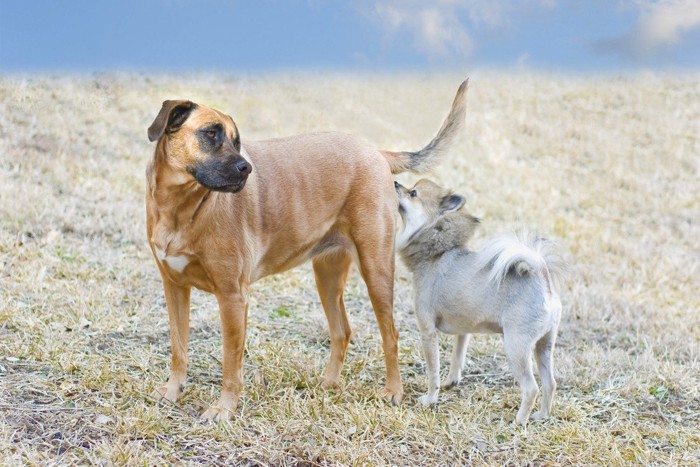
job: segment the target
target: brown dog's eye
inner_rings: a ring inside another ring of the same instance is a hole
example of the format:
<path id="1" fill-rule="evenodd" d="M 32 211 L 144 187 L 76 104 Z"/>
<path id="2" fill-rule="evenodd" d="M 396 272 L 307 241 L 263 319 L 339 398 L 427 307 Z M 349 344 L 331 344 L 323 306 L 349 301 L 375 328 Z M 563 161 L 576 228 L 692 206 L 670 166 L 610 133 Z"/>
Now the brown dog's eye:
<path id="1" fill-rule="evenodd" d="M 210 130 L 206 132 L 207 137 L 211 139 L 215 139 L 217 134 L 216 131 L 212 130 Z"/>
<path id="2" fill-rule="evenodd" d="M 417 194 L 416 190 L 413 190 L 409 192 L 410 197 L 413 198 L 417 196 Z"/>

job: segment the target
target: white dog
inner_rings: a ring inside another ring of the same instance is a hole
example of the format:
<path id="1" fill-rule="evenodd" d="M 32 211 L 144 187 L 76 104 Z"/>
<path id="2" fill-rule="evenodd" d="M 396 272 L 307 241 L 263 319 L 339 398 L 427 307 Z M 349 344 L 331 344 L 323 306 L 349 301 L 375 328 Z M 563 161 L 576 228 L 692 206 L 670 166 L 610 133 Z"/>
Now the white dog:
<path id="1" fill-rule="evenodd" d="M 531 355 L 535 354 L 543 389 L 542 408 L 533 415 L 533 419 L 543 419 L 549 416 L 556 384 L 553 376 L 552 355 L 561 313 L 561 303 L 554 286 L 552 275 L 561 267 L 551 250 L 551 242 L 532 236 L 503 235 L 493 239 L 478 252 L 471 251 L 465 246 L 480 221 L 461 209 L 465 201 L 463 197 L 451 193 L 425 178 L 409 189 L 395 183 L 400 202 L 399 209 L 405 227 L 398 232 L 396 246 L 403 260 L 414 276 L 415 310 L 420 330 L 427 369 L 428 393 L 419 399 L 424 406 L 437 403 L 439 387 L 439 352 L 437 331 L 455 335 L 455 344 L 449 374 L 445 385 L 449 387 L 459 383 L 470 332 L 502 333 L 507 360 L 522 390 L 522 400 L 515 422 L 526 425 L 538 394 L 538 387 L 533 375 Z"/>

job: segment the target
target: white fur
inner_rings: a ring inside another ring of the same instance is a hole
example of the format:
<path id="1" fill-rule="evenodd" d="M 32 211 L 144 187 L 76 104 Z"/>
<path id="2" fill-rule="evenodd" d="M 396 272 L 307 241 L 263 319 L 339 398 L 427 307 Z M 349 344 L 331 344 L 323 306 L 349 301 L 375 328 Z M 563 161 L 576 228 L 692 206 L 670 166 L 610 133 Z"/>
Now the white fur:
<path id="1" fill-rule="evenodd" d="M 189 263 L 189 259 L 185 256 L 168 256 L 163 259 L 172 269 L 181 274 Z"/>
<path id="2" fill-rule="evenodd" d="M 157 247 L 154 247 L 157 259 L 162 263 L 164 263 L 177 272 L 182 273 L 190 261 L 187 257 L 183 255 L 177 256 L 167 256 L 165 252 L 161 249 Z"/>
<path id="3" fill-rule="evenodd" d="M 400 200 L 401 205 L 405 211 L 403 228 L 397 233 L 395 244 L 396 250 L 400 250 L 406 246 L 413 235 L 424 227 L 428 220 L 427 216 L 423 210 L 416 204 Z"/>
<path id="4" fill-rule="evenodd" d="M 440 360 L 438 332 L 455 335 L 455 347 L 446 386 L 459 384 L 469 334 L 477 332 L 503 333 L 505 352 L 510 367 L 522 390 L 522 399 L 516 418 L 517 423 L 524 425 L 528 422 L 539 390 L 533 374 L 531 357 L 534 352 L 536 358 L 543 390 L 541 409 L 531 416 L 534 420 L 549 417 L 556 385 L 553 374 L 552 354 L 561 314 L 561 302 L 555 290 L 550 271 L 559 267 L 555 257 L 549 250 L 552 243 L 529 234 L 499 236 L 491 240 L 480 250 L 475 252 L 468 249 L 458 239 L 463 238 L 448 229 L 431 231 L 442 214 L 431 220 L 419 203 L 405 203 L 404 221 L 406 226 L 397 239 L 397 247 L 414 275 L 415 308 L 426 364 L 429 391 L 418 399 L 422 405 L 431 405 L 438 401 Z M 444 250 L 412 248 L 413 242 L 423 242 L 425 238 L 440 239 L 434 246 L 446 245 Z M 410 260 L 404 254 L 410 250 Z"/>
<path id="5" fill-rule="evenodd" d="M 158 260 L 162 262 L 165 259 L 166 255 L 164 251 L 158 247 L 154 247 L 155 253 Z"/>
<path id="6" fill-rule="evenodd" d="M 517 274 L 521 276 L 529 273 L 541 276 L 550 295 L 554 289 L 550 283 L 546 260 L 542 251 L 543 246 L 551 242 L 544 239 L 540 239 L 524 231 L 517 234 L 513 233 L 500 235 L 490 240 L 478 251 L 481 263 L 476 266 L 480 269 L 491 268 L 487 280 L 499 288 L 511 268 L 514 267 Z"/>

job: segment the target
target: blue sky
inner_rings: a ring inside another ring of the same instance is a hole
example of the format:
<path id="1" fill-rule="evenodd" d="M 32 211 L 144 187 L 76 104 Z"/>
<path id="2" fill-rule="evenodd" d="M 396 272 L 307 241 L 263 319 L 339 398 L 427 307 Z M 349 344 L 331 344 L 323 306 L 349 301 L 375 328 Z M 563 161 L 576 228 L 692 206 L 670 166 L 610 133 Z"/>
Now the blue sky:
<path id="1" fill-rule="evenodd" d="M 666 70 L 700 70 L 700 0 L 358 0 L 346 1 L 316 0 L 124 0 L 120 1 L 94 0 L 34 1 L 0 0 L 0 72 L 46 71 L 50 72 L 130 70 L 258 72 L 286 70 L 428 71 L 445 70 L 466 71 L 478 67 L 565 71 Z"/>

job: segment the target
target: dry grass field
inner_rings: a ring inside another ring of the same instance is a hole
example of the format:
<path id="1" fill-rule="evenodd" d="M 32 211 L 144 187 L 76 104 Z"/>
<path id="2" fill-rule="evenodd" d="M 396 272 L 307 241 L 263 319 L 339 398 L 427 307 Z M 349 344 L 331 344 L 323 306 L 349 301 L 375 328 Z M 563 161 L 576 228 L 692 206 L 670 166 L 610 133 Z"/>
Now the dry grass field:
<path id="1" fill-rule="evenodd" d="M 197 413 L 219 397 L 221 346 L 218 311 L 211 295 L 193 293 L 189 388 L 178 405 L 158 405 L 147 396 L 168 377 L 170 355 L 167 316 L 160 279 L 145 240 L 144 171 L 153 149 L 145 133 L 164 99 L 185 97 L 222 109 L 235 117 L 244 141 L 328 129 L 361 134 L 384 149 L 419 149 L 433 136 L 446 113 L 462 76 L 224 75 L 169 76 L 121 75 L 0 77 L 0 465 L 63 465 L 67 464 L 418 465 L 476 464 L 497 465 L 699 465 L 700 455 L 700 77 L 696 74 L 580 77 L 486 72 L 471 75 L 466 132 L 431 177 L 467 196 L 467 208 L 483 220 L 474 247 L 491 234 L 525 224 L 556 240 L 570 268 L 559 288 L 565 308 L 554 363 L 559 386 L 551 419 L 522 428 L 512 424 L 521 395 L 505 363 L 500 336 L 477 335 L 471 342 L 463 383 L 456 389 L 441 393 L 437 409 L 422 409 L 417 400 L 427 385 L 412 308 L 410 278 L 402 264 L 397 270 L 395 316 L 400 334 L 400 359 L 406 394 L 400 407 L 387 406 L 377 394 L 385 378 L 381 342 L 363 282 L 354 271 L 345 296 L 354 333 L 340 391 L 324 391 L 317 382 L 329 354 L 329 338 L 309 264 L 253 285 L 245 365 L 246 390 L 234 420 L 217 425 L 199 423 Z M 447 371 L 451 340 L 443 339 L 443 373 Z"/>

